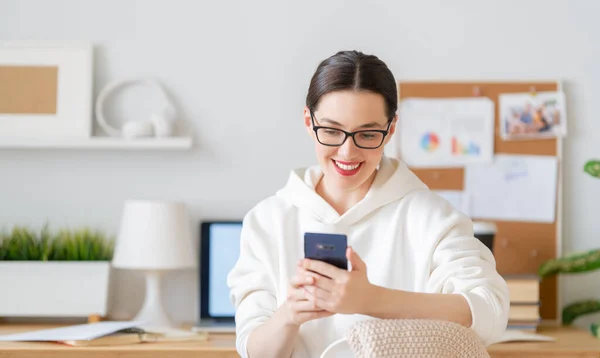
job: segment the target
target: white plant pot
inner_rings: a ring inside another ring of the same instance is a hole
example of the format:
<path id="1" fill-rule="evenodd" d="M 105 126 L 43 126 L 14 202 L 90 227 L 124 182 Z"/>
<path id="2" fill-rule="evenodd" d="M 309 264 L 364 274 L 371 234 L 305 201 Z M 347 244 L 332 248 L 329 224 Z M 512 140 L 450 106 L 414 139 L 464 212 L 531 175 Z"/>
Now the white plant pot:
<path id="1" fill-rule="evenodd" d="M 84 317 L 92 315 L 106 316 L 107 311 L 108 289 L 110 270 L 110 261 L 50 261 L 46 262 L 34 261 L 0 261 L 0 317 Z"/>

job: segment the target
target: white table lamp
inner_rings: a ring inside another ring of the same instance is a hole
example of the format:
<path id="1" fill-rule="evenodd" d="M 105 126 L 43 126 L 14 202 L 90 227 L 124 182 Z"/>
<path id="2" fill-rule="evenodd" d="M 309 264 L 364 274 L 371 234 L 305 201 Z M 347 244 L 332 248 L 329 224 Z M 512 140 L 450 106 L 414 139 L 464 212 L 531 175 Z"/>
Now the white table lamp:
<path id="1" fill-rule="evenodd" d="M 166 271 L 191 268 L 196 267 L 196 253 L 191 233 L 191 224 L 186 207 L 182 203 L 159 201 L 131 200 L 125 202 L 121 223 L 112 264 L 116 268 L 137 270 L 144 271 L 146 279 L 146 297 L 142 308 L 134 319 L 142 321 L 151 326 L 172 327 L 173 325 L 162 305 L 160 283 L 160 278 Z"/>

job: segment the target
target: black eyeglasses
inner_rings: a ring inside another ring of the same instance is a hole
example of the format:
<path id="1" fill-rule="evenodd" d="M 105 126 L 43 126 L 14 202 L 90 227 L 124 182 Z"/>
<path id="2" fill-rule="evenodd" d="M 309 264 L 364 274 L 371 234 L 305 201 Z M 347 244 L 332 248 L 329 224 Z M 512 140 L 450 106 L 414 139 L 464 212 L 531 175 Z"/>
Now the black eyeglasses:
<path id="1" fill-rule="evenodd" d="M 377 149 L 382 145 L 386 136 L 388 135 L 390 126 L 392 122 L 391 119 L 388 123 L 388 126 L 386 130 L 363 130 L 352 132 L 348 132 L 340 129 L 322 126 L 316 126 L 313 112 L 311 111 L 310 112 L 313 129 L 320 144 L 327 146 L 341 146 L 344 144 L 348 137 L 352 137 L 355 145 L 360 148 L 365 149 Z"/>

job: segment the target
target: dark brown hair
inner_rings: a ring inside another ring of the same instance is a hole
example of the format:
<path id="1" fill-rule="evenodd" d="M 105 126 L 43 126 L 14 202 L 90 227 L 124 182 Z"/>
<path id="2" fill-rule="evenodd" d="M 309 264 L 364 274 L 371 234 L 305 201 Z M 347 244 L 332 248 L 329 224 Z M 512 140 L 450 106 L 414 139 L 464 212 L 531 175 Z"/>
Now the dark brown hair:
<path id="1" fill-rule="evenodd" d="M 311 80 L 306 99 L 306 105 L 311 111 L 315 111 L 321 97 L 330 92 L 343 90 L 366 91 L 382 95 L 386 103 L 388 120 L 392 120 L 395 115 L 398 104 L 397 89 L 394 76 L 385 63 L 373 55 L 367 55 L 358 51 L 341 51 L 322 61 L 316 70 Z"/>

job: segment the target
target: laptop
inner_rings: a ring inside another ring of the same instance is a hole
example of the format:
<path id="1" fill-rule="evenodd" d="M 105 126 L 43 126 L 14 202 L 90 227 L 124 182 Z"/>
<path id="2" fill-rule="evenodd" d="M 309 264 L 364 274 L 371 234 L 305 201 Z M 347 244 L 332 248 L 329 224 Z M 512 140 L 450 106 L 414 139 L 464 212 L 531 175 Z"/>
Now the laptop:
<path id="1" fill-rule="evenodd" d="M 200 289 L 200 318 L 192 327 L 192 331 L 213 332 L 235 332 L 235 309 L 229 298 L 229 288 L 227 284 L 227 275 L 238 260 L 240 248 L 240 238 L 242 226 L 242 221 L 207 221 L 200 224 L 200 263 L 199 267 Z"/>

